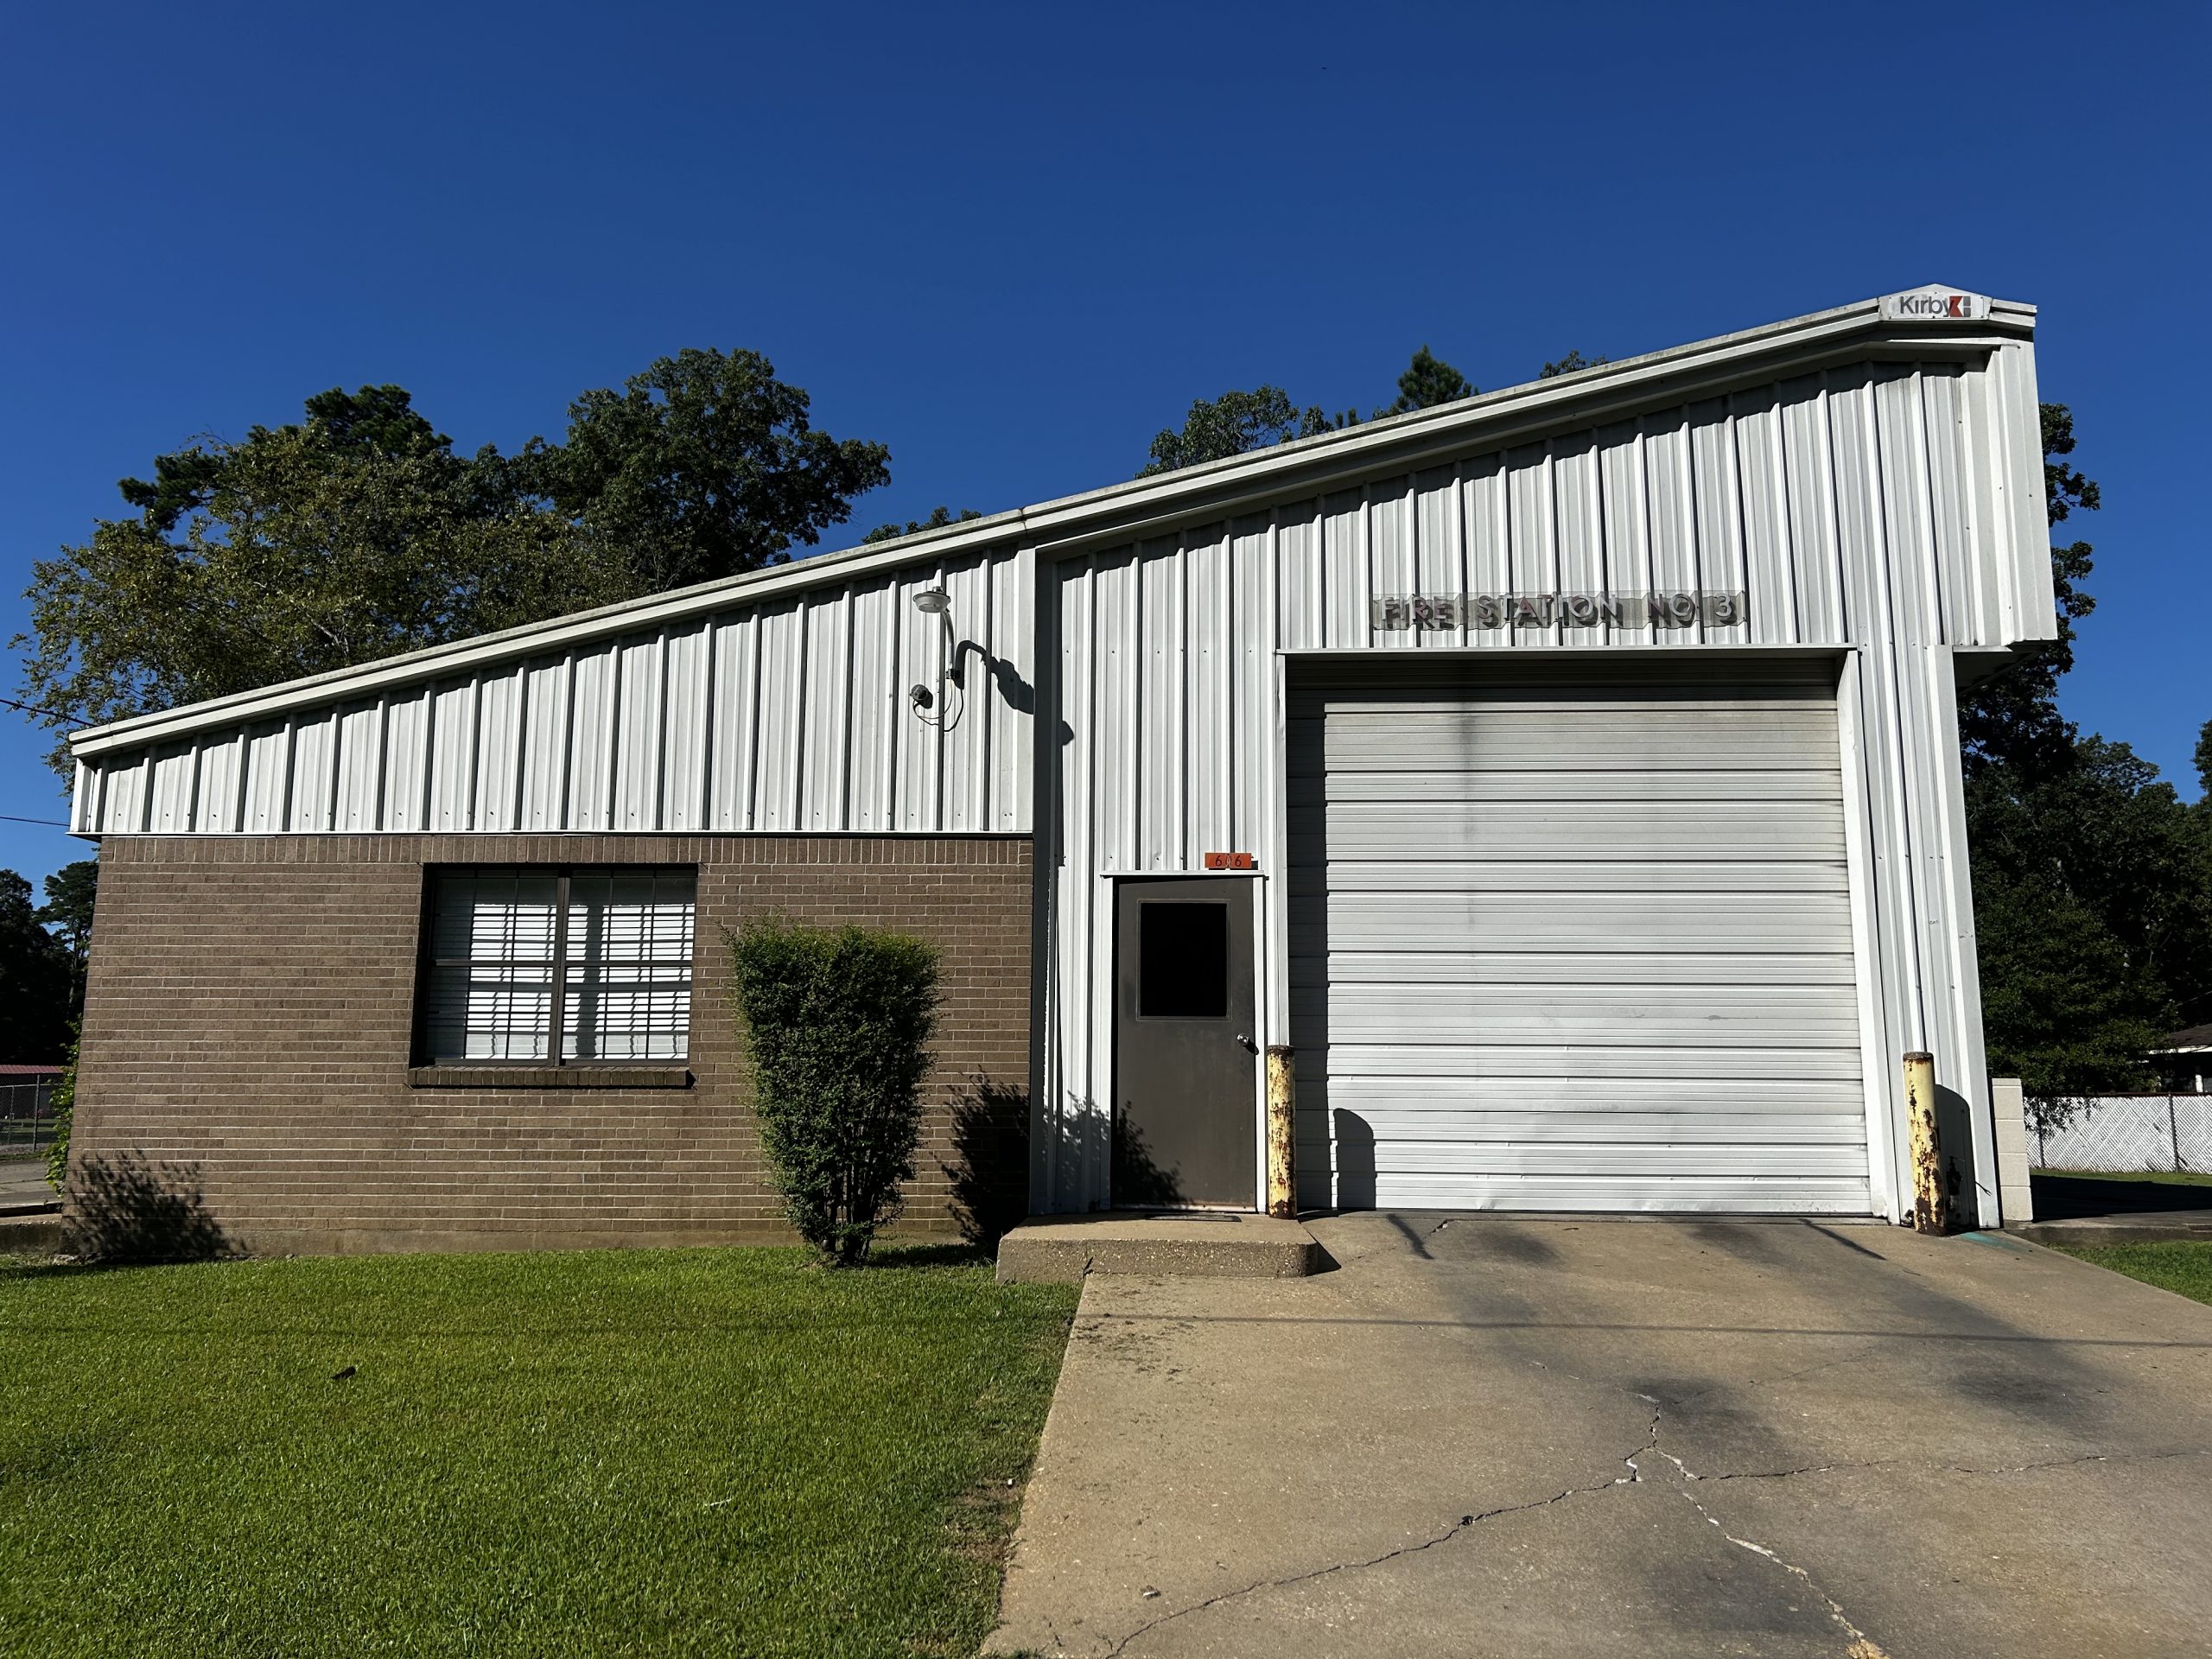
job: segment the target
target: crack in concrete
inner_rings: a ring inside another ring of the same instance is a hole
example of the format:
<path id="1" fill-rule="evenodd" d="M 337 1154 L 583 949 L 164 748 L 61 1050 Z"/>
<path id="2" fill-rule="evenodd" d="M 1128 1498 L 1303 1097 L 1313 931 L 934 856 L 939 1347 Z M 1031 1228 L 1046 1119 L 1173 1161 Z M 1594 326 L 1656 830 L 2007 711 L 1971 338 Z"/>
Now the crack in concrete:
<path id="1" fill-rule="evenodd" d="M 1657 1446 L 1664 1412 L 1655 1409 L 1649 1447 L 1673 1464 L 1685 1483 L 1719 1484 L 1739 1479 L 1781 1479 L 1840 1471 L 1907 1466 L 1928 1467 L 1961 1475 L 2003 1475 L 2105 1462 L 2143 1462 L 2212 1455 L 2212 1448 L 2189 1448 L 2162 1452 L 2090 1454 L 2010 1465 L 1979 1466 L 1938 1464 L 1927 1459 L 1891 1459 L 1814 1465 L 1787 1471 L 1732 1472 L 1707 1476 L 1690 1469 L 1681 1459 Z M 1886 1651 L 1854 1623 L 1839 1603 L 1821 1587 L 1807 1569 L 1786 1559 L 1769 1547 L 1731 1533 L 1685 1484 L 1675 1490 L 1732 1545 L 1757 1555 L 1790 1573 L 1825 1605 L 1829 1617 L 1847 1638 L 1847 1659 L 1891 1659 Z M 1649 1396 L 1635 1393 L 1634 1397 L 1649 1402 Z"/>
<path id="2" fill-rule="evenodd" d="M 1732 1545 L 1779 1567 L 1815 1596 L 1847 1639 L 1846 1659 L 1891 1659 L 1887 1651 L 1859 1627 L 1807 1570 L 1761 1542 L 1733 1535 L 1689 1489 L 1688 1483 L 1715 1484 L 1735 1480 L 1788 1479 L 1808 1475 L 1856 1470 L 1917 1466 L 1961 1475 L 1997 1476 L 2096 1463 L 2145 1462 L 2212 1456 L 2212 1448 L 2190 1448 L 2146 1453 L 2094 1453 L 2011 1465 L 1979 1466 L 1943 1464 L 1923 1459 L 1891 1459 L 1827 1464 L 1781 1471 L 1745 1471 L 1702 1475 L 1659 1445 L 1664 1421 L 1664 1405 L 1649 1395 L 1531 1360 L 1532 1366 L 1589 1386 L 1618 1389 L 1652 1408 L 1643 1442 L 1620 1459 L 1628 1472 L 1603 1482 L 1567 1488 L 1545 1497 L 1468 1514 L 1427 1539 L 1361 1560 L 1343 1561 L 1228 1590 L 1149 1620 L 1110 1644 L 1104 1659 L 1119 1659 L 1139 1639 L 1178 1620 L 1255 1595 L 1344 1573 L 1359 1572 L 1433 1550 L 1495 1519 L 1541 1510 L 1577 1497 L 1647 1483 L 1642 1461 L 1655 1453 L 1672 1464 L 1684 1484 L 1672 1488 Z M 1766 1389 L 1853 1361 L 1880 1344 L 1870 1342 L 1843 1354 L 1751 1385 Z M 1448 1217 L 1420 1236 L 1421 1244 L 1452 1224 Z M 1881 1258 L 1916 1279 L 1924 1275 L 1889 1258 Z M 1047 1631 L 1058 1646 L 1058 1634 L 1047 1619 Z M 1694 1400 L 1710 1389 L 1683 1396 Z"/>
<path id="3" fill-rule="evenodd" d="M 1495 1519 L 1544 1509 L 1573 1498 L 1647 1483 L 1643 1462 L 1655 1453 L 1673 1465 L 1684 1483 L 1714 1484 L 1741 1479 L 1781 1479 L 1840 1471 L 1917 1465 L 1962 1475 L 2000 1475 L 2102 1462 L 2135 1462 L 2212 1456 L 2212 1448 L 2188 1448 L 2161 1452 L 2088 1454 L 2012 1465 L 1978 1466 L 1940 1464 L 1923 1459 L 1893 1459 L 1811 1465 L 1801 1469 L 1700 1474 L 1659 1444 L 1664 1426 L 1664 1407 L 1652 1396 L 1623 1388 L 1623 1391 L 1652 1409 L 1643 1441 L 1620 1459 L 1627 1473 L 1598 1483 L 1563 1489 L 1545 1497 L 1468 1514 L 1427 1539 L 1363 1559 L 1334 1563 L 1225 1591 L 1148 1621 L 1111 1643 L 1105 1659 L 1119 1659 L 1135 1643 L 1166 1624 L 1243 1599 L 1338 1574 L 1359 1572 L 1433 1550 Z M 1847 1637 L 1847 1659 L 1890 1659 L 1886 1650 L 1859 1627 L 1806 1570 L 1762 1543 L 1732 1533 L 1684 1484 L 1674 1490 L 1731 1544 L 1770 1563 L 1797 1579 L 1825 1606 L 1828 1617 Z M 1058 1634 L 1047 1620 L 1047 1630 L 1058 1647 Z"/>
<path id="4" fill-rule="evenodd" d="M 1847 1659 L 1890 1659 L 1890 1656 L 1849 1618 L 1840 1604 L 1820 1586 L 1807 1570 L 1784 1559 L 1770 1548 L 1730 1533 L 1685 1485 L 1674 1488 L 1708 1523 L 1717 1529 L 1729 1543 L 1773 1563 L 1796 1577 L 1826 1605 L 1829 1617 L 1847 1637 Z M 1726 1475 L 1707 1478 L 1691 1471 L 1681 1459 L 1657 1446 L 1664 1412 L 1656 1405 L 1650 1431 L 1650 1447 L 1671 1463 L 1687 1483 L 1707 1479 L 1724 1480 L 1743 1477 Z M 1650 1396 L 1637 1394 L 1634 1397 L 1649 1401 Z M 1786 1473 L 1818 1472 L 1810 1469 Z"/>
<path id="5" fill-rule="evenodd" d="M 1687 1489 L 1677 1489 L 1681 1496 L 1710 1524 L 1715 1528 L 1730 1544 L 1757 1555 L 1793 1575 L 1827 1606 L 1828 1616 L 1847 1637 L 1847 1659 L 1890 1659 L 1890 1656 L 1850 1619 L 1839 1602 L 1827 1593 L 1805 1568 L 1788 1560 L 1766 1546 L 1732 1533 Z"/>
<path id="6" fill-rule="evenodd" d="M 1545 1497 L 1465 1515 L 1430 1538 L 1362 1560 L 1332 1564 L 1280 1578 L 1262 1580 L 1218 1594 L 1166 1613 L 1132 1630 L 1107 1649 L 1106 1659 L 1117 1659 L 1134 1642 L 1170 1623 L 1247 1597 L 1341 1573 L 1362 1571 L 1432 1550 L 1464 1535 L 1491 1520 L 1549 1507 L 1572 1498 L 1640 1483 L 1643 1478 L 1637 1459 L 1656 1446 L 1661 1413 L 1655 1402 L 1653 1414 L 1644 1441 L 1621 1459 L 1630 1473 L 1591 1484 L 1567 1488 Z"/>
<path id="7" fill-rule="evenodd" d="M 2009 1465 L 1980 1466 L 1939 1464 L 1927 1459 L 1894 1459 L 1830 1464 L 1783 1471 L 1730 1472 L 1707 1476 L 1690 1469 L 1683 1460 L 1657 1446 L 1662 1413 L 1655 1413 L 1651 1433 L 1652 1448 L 1675 1465 L 1686 1484 L 1675 1490 L 1732 1545 L 1757 1555 L 1790 1573 L 1824 1604 L 1830 1618 L 1847 1638 L 1847 1659 L 1889 1659 L 1888 1653 L 1851 1619 L 1840 1604 L 1823 1589 L 1808 1570 L 1756 1541 L 1735 1535 L 1698 1499 L 1687 1483 L 1719 1484 L 1739 1479 L 1782 1479 L 1840 1471 L 1907 1466 L 1927 1467 L 1960 1475 L 2001 1475 L 2106 1462 L 2142 1462 L 2212 1455 L 2212 1448 L 2189 1448 L 2162 1452 L 2089 1454 Z"/>

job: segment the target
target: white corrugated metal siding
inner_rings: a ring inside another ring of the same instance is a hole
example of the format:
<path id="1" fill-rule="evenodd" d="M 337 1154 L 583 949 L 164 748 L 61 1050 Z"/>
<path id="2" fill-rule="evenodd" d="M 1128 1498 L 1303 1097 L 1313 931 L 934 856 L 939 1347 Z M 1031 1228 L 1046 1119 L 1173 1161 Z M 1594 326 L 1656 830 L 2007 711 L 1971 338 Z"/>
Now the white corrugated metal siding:
<path id="1" fill-rule="evenodd" d="M 1894 1058 L 1909 1047 L 1934 1052 L 1941 1085 L 1979 1103 L 1983 1065 L 1956 752 L 1954 657 L 2053 634 L 2029 308 L 1999 303 L 1963 326 L 1888 322 L 1872 302 L 982 522 L 591 618 L 81 734 L 73 825 L 84 834 L 549 830 L 1026 832 L 1033 784 L 1048 799 L 1033 1202 L 1077 1211 L 1107 1198 L 1113 879 L 1198 869 L 1207 849 L 1261 855 L 1262 1015 L 1272 1041 L 1290 1036 L 1283 753 L 1288 664 L 1304 652 L 1554 658 L 1566 651 L 1837 647 L 1844 832 L 1874 1198 L 1893 1203 L 1903 1125 Z M 1693 592 L 1746 594 L 1740 620 L 1630 631 L 1605 622 L 1399 632 L 1377 629 L 1373 601 L 1411 595 Z M 944 580 L 961 633 L 997 658 L 969 661 L 968 706 L 949 731 L 914 720 L 905 687 L 935 677 L 936 626 L 912 610 L 912 589 Z M 1973 1177 L 1993 1215 L 1995 1169 L 1978 1146 Z"/>
<path id="2" fill-rule="evenodd" d="M 1999 345 L 1980 360 L 1847 365 L 1533 442 L 1471 451 L 1459 459 L 1154 540 L 1063 557 L 1044 615 L 1060 721 L 1043 1093 L 1035 1117 L 1033 1201 L 1040 1210 L 1083 1210 L 1109 1199 L 1105 1103 L 1111 1101 L 1111 886 L 1116 876 L 1198 871 L 1205 850 L 1253 850 L 1270 887 L 1260 948 L 1269 1040 L 1289 1042 L 1281 745 L 1287 660 L 1308 652 L 1555 654 L 1565 650 L 1833 646 L 1845 651 L 1838 710 L 1865 1095 L 1881 1133 L 1869 1149 L 1877 1203 L 1893 1205 L 1903 1129 L 1893 1057 L 1923 1046 L 1936 1053 L 1942 1085 L 1979 1100 L 1984 1071 L 1956 759 L 1953 653 L 2050 635 L 2047 534 L 2033 506 L 2039 472 L 2031 356 L 2025 345 Z M 1743 592 L 1745 618 L 1730 626 L 1618 629 L 1608 625 L 1393 632 L 1376 627 L 1373 601 L 1414 594 L 1676 591 Z"/>
<path id="3" fill-rule="evenodd" d="M 79 766 L 74 825 L 81 833 L 583 832 L 735 831 L 891 833 L 1026 832 L 1032 827 L 1033 560 L 1009 550 L 940 565 L 918 564 L 842 585 L 806 588 L 673 624 L 479 666 L 253 723 L 200 732 L 182 741 L 99 753 Z M 936 683 L 943 625 L 913 609 L 914 591 L 943 583 L 961 639 L 972 643 L 950 727 L 918 720 L 906 702 L 910 684 Z"/>
<path id="4" fill-rule="evenodd" d="M 1668 675 L 1605 673 L 1605 664 L 1484 684 L 1402 683 L 1294 690 L 1287 739 L 1289 1027 L 1297 1052 L 1302 1199 L 1316 1206 L 1868 1212 L 1867 1142 L 1833 662 L 1718 677 L 1707 654 Z"/>

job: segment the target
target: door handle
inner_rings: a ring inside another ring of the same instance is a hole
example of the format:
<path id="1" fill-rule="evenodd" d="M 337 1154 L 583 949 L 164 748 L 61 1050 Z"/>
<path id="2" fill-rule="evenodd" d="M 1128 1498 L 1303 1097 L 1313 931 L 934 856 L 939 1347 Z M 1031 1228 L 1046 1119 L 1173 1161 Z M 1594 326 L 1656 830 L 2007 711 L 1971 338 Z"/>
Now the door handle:
<path id="1" fill-rule="evenodd" d="M 1236 1037 L 1235 1040 L 1255 1056 L 1259 1053 L 1259 1049 L 1249 1034 L 1239 1033 Z"/>

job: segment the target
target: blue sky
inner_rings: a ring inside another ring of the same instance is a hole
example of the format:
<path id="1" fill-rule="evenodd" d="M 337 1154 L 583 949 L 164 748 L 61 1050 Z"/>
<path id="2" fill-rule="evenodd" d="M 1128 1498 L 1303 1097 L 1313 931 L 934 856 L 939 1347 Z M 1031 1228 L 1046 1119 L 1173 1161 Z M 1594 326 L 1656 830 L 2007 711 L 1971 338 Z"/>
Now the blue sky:
<path id="1" fill-rule="evenodd" d="M 122 511 L 113 483 L 194 435 L 289 419 L 317 389 L 396 380 L 464 448 L 559 434 L 568 399 L 684 345 L 756 347 L 811 394 L 820 425 L 891 446 L 893 484 L 860 502 L 854 531 L 944 503 L 991 511 L 1126 478 L 1193 397 L 1270 380 L 1328 408 L 1385 402 L 1409 352 L 1425 341 L 1486 389 L 1522 381 L 1570 347 L 1619 357 L 1934 280 L 2038 303 L 2043 395 L 2070 404 L 2107 510 L 2067 526 L 2098 543 L 2097 597 L 2065 707 L 2085 727 L 2130 741 L 2194 797 L 2190 748 L 2212 708 L 2212 561 L 2206 556 L 2208 117 L 2212 8 L 2028 6 L 1060 7 L 123 7 L 14 8 L 1 29 L 0 636 L 25 626 L 31 562 Z M 60 817 L 41 735 L 0 709 L 0 814 Z M 84 850 L 58 830 L 0 821 L 0 862 L 36 878 Z"/>

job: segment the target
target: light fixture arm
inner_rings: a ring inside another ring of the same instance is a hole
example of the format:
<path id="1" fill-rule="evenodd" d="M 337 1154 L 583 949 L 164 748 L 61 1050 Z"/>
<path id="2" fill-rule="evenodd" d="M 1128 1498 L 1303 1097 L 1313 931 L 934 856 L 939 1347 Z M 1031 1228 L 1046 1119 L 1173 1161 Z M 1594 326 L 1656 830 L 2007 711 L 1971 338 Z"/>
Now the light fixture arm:
<path id="1" fill-rule="evenodd" d="M 933 718 L 925 711 L 944 701 L 946 685 L 964 692 L 962 668 L 962 658 L 973 643 L 958 639 L 950 613 L 950 596 L 941 585 L 916 591 L 912 596 L 915 607 L 925 615 L 940 619 L 943 638 L 934 696 L 927 685 L 917 683 L 909 693 L 918 716 L 926 723 L 948 725 L 957 712 L 948 707 Z"/>
<path id="2" fill-rule="evenodd" d="M 961 641 L 956 634 L 950 615 L 948 611 L 942 613 L 943 629 L 945 645 L 945 659 L 940 677 L 957 688 L 963 689 L 962 676 L 962 660 L 965 652 L 973 646 L 973 642 Z"/>

